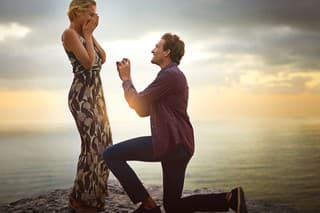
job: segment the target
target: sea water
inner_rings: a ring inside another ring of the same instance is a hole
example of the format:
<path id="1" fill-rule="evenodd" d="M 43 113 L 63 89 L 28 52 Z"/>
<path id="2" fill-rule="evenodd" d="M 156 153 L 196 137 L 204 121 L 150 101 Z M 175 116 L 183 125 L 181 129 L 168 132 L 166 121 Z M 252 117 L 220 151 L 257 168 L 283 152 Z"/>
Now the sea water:
<path id="1" fill-rule="evenodd" d="M 274 204 L 287 206 L 302 210 L 315 210 L 320 208 L 319 198 L 320 192 L 320 119 L 314 118 L 266 118 L 262 119 L 242 118 L 227 118 L 206 122 L 193 122 L 195 134 L 196 151 L 188 166 L 185 181 L 185 189 L 192 189 L 205 187 L 215 189 L 230 190 L 234 187 L 240 185 L 244 188 L 248 199 L 261 200 Z M 10 202 L 22 198 L 32 196 L 60 188 L 71 188 L 74 179 L 80 147 L 80 138 L 76 129 L 72 128 L 41 131 L 36 130 L 0 132 L 0 203 Z M 129 138 L 151 134 L 147 122 L 142 125 L 130 125 L 124 122 L 112 125 L 114 144 Z M 161 163 L 152 163 L 132 162 L 130 163 L 144 183 L 151 184 L 162 184 Z"/>

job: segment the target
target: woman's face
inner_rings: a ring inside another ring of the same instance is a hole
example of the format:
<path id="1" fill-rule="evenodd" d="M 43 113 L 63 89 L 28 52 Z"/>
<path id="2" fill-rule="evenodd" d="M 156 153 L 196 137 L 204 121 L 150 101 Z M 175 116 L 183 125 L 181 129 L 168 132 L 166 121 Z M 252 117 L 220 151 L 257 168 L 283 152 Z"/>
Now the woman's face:
<path id="1" fill-rule="evenodd" d="M 96 6 L 92 5 L 88 7 L 87 10 L 79 12 L 77 12 L 77 14 L 76 18 L 78 22 L 79 22 L 81 26 L 82 25 L 86 23 L 95 16 L 97 15 L 96 10 Z"/>

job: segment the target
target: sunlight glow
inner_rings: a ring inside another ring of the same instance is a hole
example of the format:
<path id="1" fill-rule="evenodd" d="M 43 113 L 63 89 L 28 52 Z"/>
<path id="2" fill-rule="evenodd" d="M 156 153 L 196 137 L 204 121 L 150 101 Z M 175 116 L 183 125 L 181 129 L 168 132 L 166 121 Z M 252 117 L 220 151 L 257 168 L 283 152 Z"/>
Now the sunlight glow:
<path id="1" fill-rule="evenodd" d="M 66 99 L 64 92 L 60 91 L 32 90 L 15 90 L 13 91 L 0 91 L 0 96 L 1 100 L 6 100 L 1 102 L 0 109 L 0 115 L 1 119 L 0 124 L 0 129 L 10 129 L 11 127 L 28 128 L 36 127 L 39 128 L 53 127 L 65 123 L 72 121 L 70 116 L 69 116 Z"/>
<path id="2" fill-rule="evenodd" d="M 288 93 L 297 93 L 308 92 L 315 93 L 319 90 L 320 86 L 320 73 L 316 72 L 307 72 L 309 73 L 301 72 L 290 72 L 286 71 L 275 73 L 277 74 L 271 73 L 266 73 L 256 71 L 256 72 L 252 71 L 248 72 L 242 74 L 240 78 L 240 83 L 243 87 L 251 90 L 252 91 L 267 93 L 272 93 L 276 90 L 279 93 L 283 92 Z"/>
<path id="3" fill-rule="evenodd" d="M 162 34 L 157 32 L 149 32 L 142 37 L 137 39 L 127 40 L 118 40 L 111 42 L 105 42 L 107 41 L 101 42 L 103 47 L 104 46 L 108 47 L 108 51 L 112 53 L 113 57 L 121 59 L 122 58 L 124 53 L 129 57 L 134 57 L 140 59 L 141 59 L 141 61 L 145 62 L 146 58 L 150 58 L 151 60 L 151 52 L 157 42 L 159 41 Z"/>

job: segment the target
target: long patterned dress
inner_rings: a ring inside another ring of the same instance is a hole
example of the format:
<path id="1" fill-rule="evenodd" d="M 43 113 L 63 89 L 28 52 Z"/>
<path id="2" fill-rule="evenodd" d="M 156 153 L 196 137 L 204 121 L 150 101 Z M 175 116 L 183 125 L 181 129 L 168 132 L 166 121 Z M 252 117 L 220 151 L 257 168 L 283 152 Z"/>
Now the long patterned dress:
<path id="1" fill-rule="evenodd" d="M 74 185 L 71 194 L 74 199 L 80 200 L 86 204 L 93 207 L 102 208 L 104 207 L 105 196 L 107 195 L 107 180 L 109 175 L 109 171 L 103 160 L 102 151 L 108 146 L 112 145 L 112 137 L 108 118 L 100 75 L 102 61 L 97 49 L 95 47 L 95 62 L 91 69 L 92 70 L 86 70 L 80 63 L 73 53 L 66 51 L 73 68 L 74 78 L 69 93 L 68 100 L 69 108 L 75 120 L 81 139 L 81 152 L 78 161 L 76 177 L 74 181 Z M 80 40 L 85 47 L 85 39 L 80 36 Z"/>

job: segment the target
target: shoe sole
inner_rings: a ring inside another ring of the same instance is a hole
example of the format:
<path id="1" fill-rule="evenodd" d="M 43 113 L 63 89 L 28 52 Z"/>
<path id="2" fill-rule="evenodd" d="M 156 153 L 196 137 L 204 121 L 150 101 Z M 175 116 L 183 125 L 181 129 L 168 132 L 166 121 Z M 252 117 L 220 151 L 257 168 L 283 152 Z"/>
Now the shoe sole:
<path id="1" fill-rule="evenodd" d="M 72 205 L 73 204 L 68 203 L 68 207 L 74 212 L 78 212 L 79 210 Z"/>
<path id="2" fill-rule="evenodd" d="M 96 213 L 103 210 L 98 209 L 83 209 L 75 207 L 70 199 L 69 200 L 68 204 L 69 208 L 70 208 L 77 213 Z"/>
<path id="3" fill-rule="evenodd" d="M 239 193 L 238 194 L 237 199 L 238 203 L 237 201 L 238 204 L 237 209 L 237 213 L 248 213 L 247 211 L 245 197 L 244 192 L 242 188 L 243 187 L 238 187 L 238 189 L 237 189 Z"/>

